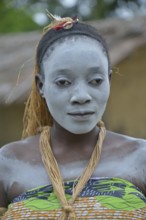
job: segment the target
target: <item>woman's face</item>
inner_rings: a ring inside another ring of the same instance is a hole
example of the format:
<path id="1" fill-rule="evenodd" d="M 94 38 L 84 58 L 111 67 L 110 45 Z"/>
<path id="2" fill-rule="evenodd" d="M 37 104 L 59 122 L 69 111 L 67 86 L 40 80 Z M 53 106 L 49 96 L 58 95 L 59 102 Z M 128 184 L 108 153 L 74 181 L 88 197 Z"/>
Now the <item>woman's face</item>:
<path id="1" fill-rule="evenodd" d="M 110 89 L 109 77 L 108 70 L 108 61 L 106 56 L 100 44 L 95 40 L 91 38 L 87 37 L 80 37 L 76 38 L 71 38 L 65 39 L 65 41 L 60 43 L 56 43 L 54 50 L 50 54 L 43 62 L 44 78 L 43 85 L 41 91 L 45 99 L 49 110 L 55 122 L 56 122 L 62 127 L 72 133 L 77 134 L 83 134 L 89 132 L 94 128 L 101 118 L 104 112 L 109 95 Z"/>

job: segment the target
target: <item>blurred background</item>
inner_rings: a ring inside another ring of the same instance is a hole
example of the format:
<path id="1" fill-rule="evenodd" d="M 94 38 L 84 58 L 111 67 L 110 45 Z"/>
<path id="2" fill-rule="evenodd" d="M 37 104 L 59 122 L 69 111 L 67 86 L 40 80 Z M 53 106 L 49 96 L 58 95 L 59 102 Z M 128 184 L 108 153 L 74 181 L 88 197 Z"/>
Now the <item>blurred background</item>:
<path id="1" fill-rule="evenodd" d="M 40 1 L 34 0 L 1 0 L 0 3 L 0 89 L 0 146 L 12 141 L 20 139 L 22 130 L 22 121 L 25 104 L 27 98 L 31 87 L 31 82 L 33 74 L 33 70 L 36 45 L 41 36 L 43 27 L 50 22 L 47 16 L 46 9 L 55 14 L 62 16 L 76 16 L 82 21 L 88 22 L 97 28 L 101 34 L 105 37 L 109 48 L 113 73 L 111 87 L 111 93 L 104 119 L 107 129 L 129 135 L 142 138 L 146 138 L 146 78 L 146 0 L 44 0 Z"/>

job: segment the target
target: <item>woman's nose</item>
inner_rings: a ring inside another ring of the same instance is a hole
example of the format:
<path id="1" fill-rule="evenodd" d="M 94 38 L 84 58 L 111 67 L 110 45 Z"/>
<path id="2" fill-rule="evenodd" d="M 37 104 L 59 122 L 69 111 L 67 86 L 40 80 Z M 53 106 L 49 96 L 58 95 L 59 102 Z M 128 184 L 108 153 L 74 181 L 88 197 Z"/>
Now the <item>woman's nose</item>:
<path id="1" fill-rule="evenodd" d="M 92 98 L 91 96 L 85 87 L 79 86 L 79 87 L 75 89 L 72 95 L 71 99 L 71 103 L 74 104 L 81 104 L 88 103 L 90 102 Z"/>

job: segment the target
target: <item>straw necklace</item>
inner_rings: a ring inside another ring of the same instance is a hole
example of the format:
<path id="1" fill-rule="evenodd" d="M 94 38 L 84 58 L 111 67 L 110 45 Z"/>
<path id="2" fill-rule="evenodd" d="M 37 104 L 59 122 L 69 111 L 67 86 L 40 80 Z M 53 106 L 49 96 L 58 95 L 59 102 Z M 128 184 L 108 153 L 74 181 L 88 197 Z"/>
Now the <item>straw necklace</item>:
<path id="1" fill-rule="evenodd" d="M 85 185 L 92 175 L 98 163 L 99 163 L 101 152 L 102 147 L 106 132 L 104 125 L 104 124 L 101 120 L 98 124 L 100 130 L 98 139 L 88 164 L 83 173 L 80 177 L 78 182 L 74 188 L 73 187 L 73 192 L 72 197 L 68 202 L 65 195 L 64 186 L 63 180 L 56 160 L 53 154 L 50 144 L 50 127 L 44 127 L 41 133 L 40 140 L 40 151 L 42 156 L 42 160 L 49 176 L 54 189 L 54 193 L 55 193 L 62 206 L 62 212 L 58 219 L 59 220 L 77 220 L 77 218 L 73 205 L 75 201 L 75 200 L 84 187 Z"/>

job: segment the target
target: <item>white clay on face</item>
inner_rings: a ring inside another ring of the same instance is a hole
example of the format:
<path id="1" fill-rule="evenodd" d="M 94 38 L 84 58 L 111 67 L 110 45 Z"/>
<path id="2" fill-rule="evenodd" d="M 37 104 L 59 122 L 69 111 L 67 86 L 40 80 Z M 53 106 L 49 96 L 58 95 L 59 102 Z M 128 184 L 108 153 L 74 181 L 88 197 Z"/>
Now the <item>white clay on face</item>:
<path id="1" fill-rule="evenodd" d="M 110 89 L 108 70 L 108 61 L 104 51 L 102 47 L 98 41 L 88 37 L 79 37 L 74 40 L 67 38 L 64 42 L 56 43 L 55 47 L 50 56 L 46 58 L 43 62 L 43 66 L 45 79 L 43 89 L 44 97 L 50 112 L 55 121 L 62 127 L 72 133 L 77 134 L 81 134 L 89 132 L 94 128 L 101 118 L 104 112 L 109 95 Z"/>

